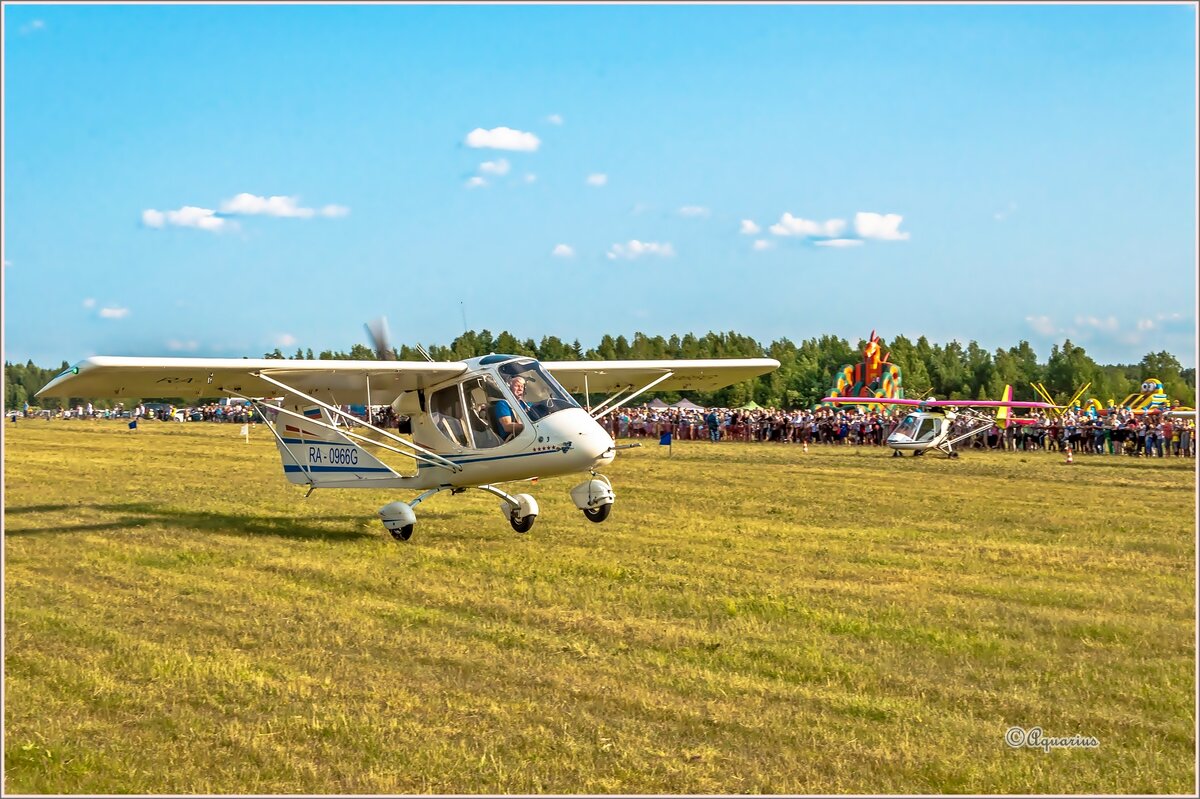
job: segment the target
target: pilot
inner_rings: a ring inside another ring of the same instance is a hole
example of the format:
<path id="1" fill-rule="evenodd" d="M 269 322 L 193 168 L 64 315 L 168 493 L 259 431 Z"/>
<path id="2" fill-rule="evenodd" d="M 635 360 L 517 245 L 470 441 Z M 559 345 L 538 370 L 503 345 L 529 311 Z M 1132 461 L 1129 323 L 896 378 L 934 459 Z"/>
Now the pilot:
<path id="1" fill-rule="evenodd" d="M 494 426 L 498 435 L 506 441 L 516 437 L 523 429 L 523 424 L 516 416 L 507 400 L 501 399 L 494 404 L 492 411 Z M 531 406 L 524 400 L 525 384 L 525 378 L 518 376 L 514 376 L 507 382 L 514 396 L 523 410 L 528 410 Z"/>

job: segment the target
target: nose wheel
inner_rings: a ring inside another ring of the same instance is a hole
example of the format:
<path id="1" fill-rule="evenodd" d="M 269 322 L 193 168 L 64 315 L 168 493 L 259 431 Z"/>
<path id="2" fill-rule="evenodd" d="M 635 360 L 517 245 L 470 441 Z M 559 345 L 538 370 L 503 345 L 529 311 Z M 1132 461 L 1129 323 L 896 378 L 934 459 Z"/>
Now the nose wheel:
<path id="1" fill-rule="evenodd" d="M 592 478 L 574 487 L 570 493 L 573 502 L 584 514 L 589 521 L 596 523 L 601 523 L 609 517 L 616 496 L 607 477 L 592 472 Z"/>
<path id="2" fill-rule="evenodd" d="M 606 520 L 609 516 L 612 507 L 612 503 L 608 503 L 594 508 L 586 508 L 582 511 L 587 519 L 595 523 L 600 523 Z"/>

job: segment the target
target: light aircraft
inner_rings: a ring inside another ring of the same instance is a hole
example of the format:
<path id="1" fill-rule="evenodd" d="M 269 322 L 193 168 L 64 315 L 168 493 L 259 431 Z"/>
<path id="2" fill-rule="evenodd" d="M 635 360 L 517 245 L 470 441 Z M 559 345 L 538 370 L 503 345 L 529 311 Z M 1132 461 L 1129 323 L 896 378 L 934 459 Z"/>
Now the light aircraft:
<path id="1" fill-rule="evenodd" d="M 894 450 L 893 457 L 900 457 L 904 451 L 911 451 L 914 457 L 933 449 L 941 451 L 951 458 L 957 458 L 959 453 L 953 450 L 953 444 L 995 426 L 1004 428 L 1011 424 L 1030 424 L 1031 419 L 1009 417 L 1008 411 L 1013 408 L 1031 408 L 1052 409 L 1058 406 L 1043 402 L 1012 401 L 1012 387 L 1007 385 L 1000 401 L 989 401 L 918 399 L 831 397 L 823 398 L 822 403 L 847 404 L 875 404 L 908 406 L 914 408 L 889 435 L 885 443 Z M 957 420 L 966 420 L 966 427 L 952 437 L 952 423 Z M 975 409 L 990 408 L 996 409 L 995 416 Z"/>
<path id="2" fill-rule="evenodd" d="M 382 361 L 127 357 L 93 356 L 73 365 L 38 392 L 38 397 L 227 397 L 248 400 L 258 409 L 275 439 L 288 481 L 315 488 L 411 489 L 422 492 L 414 500 L 392 502 L 378 511 L 385 527 L 396 540 L 409 540 L 416 522 L 414 507 L 437 493 L 478 489 L 498 497 L 502 513 L 516 532 L 528 532 L 540 511 L 534 497 L 525 493 L 510 495 L 496 484 L 580 473 L 590 476 L 570 491 L 573 502 L 592 522 L 604 522 L 616 498 L 610 481 L 596 470 L 612 462 L 619 448 L 597 420 L 648 390 L 713 390 L 773 371 L 780 362 L 767 358 L 740 359 L 541 362 L 529 357 L 495 354 L 450 362 L 399 362 L 386 342 L 386 323 L 367 326 Z M 341 409 L 351 404 L 390 405 L 397 415 L 411 418 L 412 441 Z M 417 473 L 404 476 L 372 454 L 363 444 L 412 458 Z M 596 406 L 589 404 L 592 392 L 609 396 Z M 586 409 L 571 394 L 584 396 Z M 360 425 L 375 437 L 352 429 Z"/>

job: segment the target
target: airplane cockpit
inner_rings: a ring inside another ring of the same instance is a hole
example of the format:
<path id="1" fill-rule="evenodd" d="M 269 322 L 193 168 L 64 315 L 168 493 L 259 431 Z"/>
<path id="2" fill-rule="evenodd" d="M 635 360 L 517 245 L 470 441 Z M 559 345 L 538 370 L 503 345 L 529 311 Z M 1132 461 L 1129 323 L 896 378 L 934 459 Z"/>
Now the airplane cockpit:
<path id="1" fill-rule="evenodd" d="M 530 420 L 535 422 L 561 410 L 581 407 L 541 365 L 538 361 L 531 359 L 516 359 L 501 364 L 497 370 L 507 388 L 513 378 L 520 377 L 525 381 L 525 390 L 524 401 L 528 407 L 524 410 Z"/>
<path id="2" fill-rule="evenodd" d="M 430 420 L 441 437 L 456 448 L 488 449 L 500 446 L 510 440 L 499 424 L 497 409 L 508 409 L 525 428 L 561 410 L 581 407 L 535 359 L 493 355 L 480 358 L 479 365 L 483 367 L 496 365 L 493 370 L 476 371 L 460 382 L 436 390 L 429 397 Z M 521 378 L 524 388 L 523 403 L 516 398 L 511 387 L 514 378 Z"/>
<path id="3" fill-rule="evenodd" d="M 942 417 L 918 413 L 909 413 L 895 429 L 892 434 L 893 438 L 902 436 L 913 442 L 929 442 L 934 440 L 941 430 L 941 426 L 944 420 Z"/>

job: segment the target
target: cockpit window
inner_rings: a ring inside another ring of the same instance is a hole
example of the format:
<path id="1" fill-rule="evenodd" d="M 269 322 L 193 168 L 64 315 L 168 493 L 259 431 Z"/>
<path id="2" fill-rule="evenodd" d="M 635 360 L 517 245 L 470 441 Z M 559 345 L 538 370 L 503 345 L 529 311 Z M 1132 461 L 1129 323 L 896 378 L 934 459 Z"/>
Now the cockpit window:
<path id="1" fill-rule="evenodd" d="M 927 417 L 921 421 L 921 425 L 917 435 L 913 437 L 918 441 L 930 441 L 937 435 L 940 430 L 942 419 Z"/>
<path id="2" fill-rule="evenodd" d="M 499 367 L 500 374 L 505 384 L 511 388 L 514 379 L 521 378 L 524 382 L 524 392 L 522 408 L 531 420 L 535 421 L 567 408 L 580 408 L 578 404 L 537 361 L 529 359 L 520 359 L 506 363 Z"/>
<path id="3" fill-rule="evenodd" d="M 481 449 L 494 447 L 500 445 L 503 439 L 496 430 L 493 421 L 493 409 L 498 401 L 504 401 L 504 396 L 491 376 L 487 374 L 471 378 L 463 383 L 463 394 L 466 400 L 468 425 L 474 441 L 474 446 Z"/>
<path id="4" fill-rule="evenodd" d="M 467 436 L 467 420 L 462 403 L 459 385 L 453 385 L 433 393 L 429 401 L 430 417 L 434 426 L 442 436 L 458 447 L 470 446 Z"/>
<path id="5" fill-rule="evenodd" d="M 909 414 L 892 433 L 895 435 L 902 435 L 915 440 L 915 434 L 920 418 L 913 414 Z"/>

